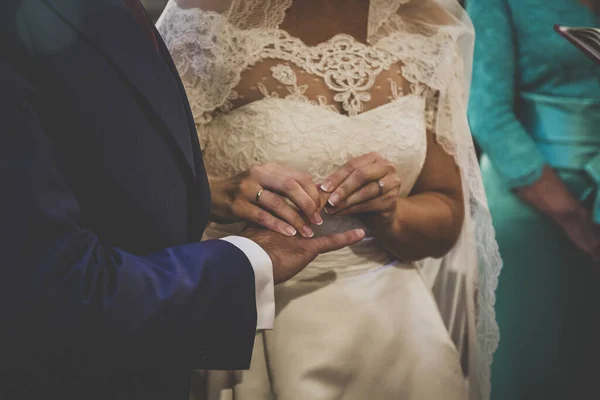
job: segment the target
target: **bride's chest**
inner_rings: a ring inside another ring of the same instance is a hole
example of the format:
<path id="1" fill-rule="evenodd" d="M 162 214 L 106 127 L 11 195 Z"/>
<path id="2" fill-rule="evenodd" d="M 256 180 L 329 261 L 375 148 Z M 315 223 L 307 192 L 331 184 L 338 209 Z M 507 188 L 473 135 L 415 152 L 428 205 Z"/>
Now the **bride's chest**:
<path id="1" fill-rule="evenodd" d="M 404 181 L 404 189 L 411 190 L 425 160 L 426 144 L 424 98 L 414 95 L 409 95 L 369 111 L 350 117 L 307 102 L 284 99 L 263 99 L 231 111 L 216 118 L 210 124 L 201 126 L 199 130 L 207 172 L 213 176 L 232 176 L 253 166 L 271 162 L 287 165 L 292 168 L 307 172 L 316 180 L 321 180 L 350 159 L 369 152 L 379 152 L 396 165 Z"/>
<path id="2" fill-rule="evenodd" d="M 419 173 L 424 161 L 426 151 L 425 106 L 428 93 L 424 85 L 406 80 L 403 64 L 389 52 L 358 42 L 348 35 L 340 34 L 317 46 L 308 46 L 280 29 L 262 34 L 252 32 L 238 39 L 245 44 L 250 64 L 240 75 L 239 83 L 230 91 L 227 101 L 212 117 L 212 122 L 199 128 L 207 172 L 214 176 L 232 176 L 256 165 L 273 162 L 309 173 L 315 181 L 322 180 L 350 159 L 371 152 L 378 152 L 394 163 L 403 178 L 403 189 L 408 193 Z"/>

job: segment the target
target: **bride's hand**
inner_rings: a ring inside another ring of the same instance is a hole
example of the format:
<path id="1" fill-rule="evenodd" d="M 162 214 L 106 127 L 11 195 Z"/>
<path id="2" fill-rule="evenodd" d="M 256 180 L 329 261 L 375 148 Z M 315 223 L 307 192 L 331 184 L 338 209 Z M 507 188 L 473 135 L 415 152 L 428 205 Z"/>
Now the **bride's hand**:
<path id="1" fill-rule="evenodd" d="M 315 235 L 309 225 L 313 223 L 319 225 L 323 223 L 319 211 L 321 207 L 320 195 L 317 187 L 308 174 L 296 171 L 277 164 L 272 163 L 253 167 L 234 177 L 225 179 L 210 179 L 212 198 L 211 219 L 218 223 L 229 223 L 241 221 L 248 221 L 287 236 L 294 236 L 299 231 L 303 237 L 311 237 Z M 297 208 L 289 204 L 286 199 L 290 200 Z"/>
<path id="2" fill-rule="evenodd" d="M 369 153 L 350 160 L 321 183 L 321 188 L 324 192 L 330 193 L 325 211 L 330 214 L 341 215 L 369 213 L 391 214 L 395 211 L 396 202 L 401 184 L 401 180 L 394 165 L 378 153 Z"/>

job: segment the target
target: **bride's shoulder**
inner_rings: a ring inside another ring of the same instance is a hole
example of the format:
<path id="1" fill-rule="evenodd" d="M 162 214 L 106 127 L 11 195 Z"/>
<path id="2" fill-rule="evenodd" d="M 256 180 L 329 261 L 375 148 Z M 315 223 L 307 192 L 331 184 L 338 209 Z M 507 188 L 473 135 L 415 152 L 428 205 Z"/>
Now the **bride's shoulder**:
<path id="1" fill-rule="evenodd" d="M 166 43 L 168 48 L 174 38 L 195 36 L 199 26 L 210 26 L 217 21 L 221 21 L 228 11 L 233 0 L 169 0 L 169 1 L 157 21 L 156 26 Z"/>
<path id="2" fill-rule="evenodd" d="M 456 18 L 443 6 L 436 0 L 423 0 L 419 1 L 411 1 L 409 2 L 399 9 L 399 15 L 403 20 L 414 23 L 418 25 L 422 24 L 436 26 L 444 26 L 455 25 L 457 22 Z"/>

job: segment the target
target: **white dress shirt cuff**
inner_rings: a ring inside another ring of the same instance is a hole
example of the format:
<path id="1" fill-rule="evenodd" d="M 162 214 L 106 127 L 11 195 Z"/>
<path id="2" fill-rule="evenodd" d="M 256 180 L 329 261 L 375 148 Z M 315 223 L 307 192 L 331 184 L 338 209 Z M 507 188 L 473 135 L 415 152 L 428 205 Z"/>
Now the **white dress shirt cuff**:
<path id="1" fill-rule="evenodd" d="M 257 244 L 251 240 L 240 236 L 229 236 L 221 239 L 230 243 L 239 248 L 246 256 L 250 262 L 254 271 L 255 281 L 257 320 L 257 330 L 266 330 L 273 329 L 275 312 L 274 287 L 273 269 L 272 262 L 268 254 Z"/>

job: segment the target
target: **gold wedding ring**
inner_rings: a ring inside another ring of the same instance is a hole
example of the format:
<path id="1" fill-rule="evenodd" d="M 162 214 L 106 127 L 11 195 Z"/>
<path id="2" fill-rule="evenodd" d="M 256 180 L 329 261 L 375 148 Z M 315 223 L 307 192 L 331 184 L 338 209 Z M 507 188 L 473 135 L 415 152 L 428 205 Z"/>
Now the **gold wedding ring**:
<path id="1" fill-rule="evenodd" d="M 257 192 L 256 197 L 256 203 L 259 204 L 260 202 L 260 198 L 264 191 L 264 189 L 261 189 Z"/>

